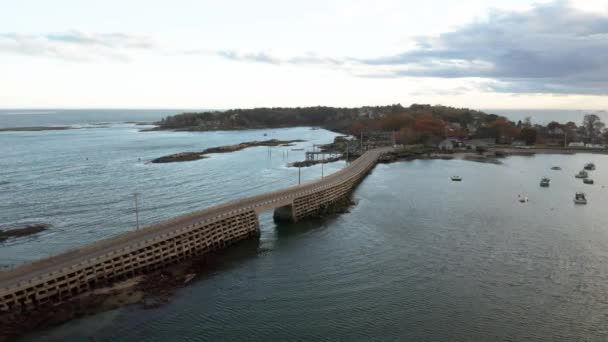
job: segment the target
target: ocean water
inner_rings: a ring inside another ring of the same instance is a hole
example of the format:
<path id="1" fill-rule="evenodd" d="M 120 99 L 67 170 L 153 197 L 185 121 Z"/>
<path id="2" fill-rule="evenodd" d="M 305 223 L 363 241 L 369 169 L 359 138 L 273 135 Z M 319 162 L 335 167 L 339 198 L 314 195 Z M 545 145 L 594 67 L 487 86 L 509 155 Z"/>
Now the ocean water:
<path id="1" fill-rule="evenodd" d="M 140 224 L 145 225 L 217 204 L 298 184 L 298 169 L 286 166 L 290 162 L 304 159 L 304 151 L 293 151 L 294 148 L 312 150 L 312 145 L 331 142 L 337 134 L 329 131 L 304 128 L 241 131 L 197 132 L 139 132 L 144 127 L 131 124 L 112 124 L 101 128 L 91 127 L 71 130 L 31 132 L 0 132 L 0 226 L 11 226 L 36 222 L 53 224 L 52 229 L 28 238 L 10 240 L 0 245 L 0 266 L 5 268 L 51 255 L 136 228 L 134 208 L 134 194 L 138 193 Z M 179 163 L 153 164 L 148 161 L 160 156 L 187 151 L 199 151 L 209 147 L 266 139 L 306 140 L 289 147 L 255 147 L 228 154 L 213 154 L 207 159 Z M 336 171 L 344 166 L 344 161 L 301 169 L 302 183 Z"/>
<path id="2" fill-rule="evenodd" d="M 349 213 L 323 220 L 313 220 L 294 225 L 275 225 L 267 216 L 262 218 L 262 234 L 260 238 L 228 250 L 220 262 L 190 285 L 180 290 L 168 305 L 150 311 L 132 307 L 74 321 L 50 330 L 30 336 L 25 340 L 84 341 L 94 337 L 98 341 L 160 341 L 173 340 L 206 341 L 345 340 L 428 341 L 605 341 L 608 337 L 608 217 L 603 211 L 608 195 L 607 156 L 581 154 L 573 156 L 547 155 L 507 158 L 503 166 L 454 160 L 416 161 L 377 166 L 354 193 L 356 204 Z M 592 173 L 596 185 L 585 185 L 573 176 L 587 161 L 594 161 L 599 168 Z M 585 206 L 573 204 L 574 191 L 587 191 L 589 204 Z M 539 179 L 546 175 L 553 179 L 550 188 L 539 188 Z M 449 175 L 462 175 L 462 183 L 450 182 Z M 517 195 L 529 196 L 529 203 L 519 203 Z M 549 171 L 551 165 L 562 165 L 563 171 Z"/>
<path id="3" fill-rule="evenodd" d="M 184 112 L 184 110 L 174 109 L 165 110 L 161 109 L 156 110 L 135 110 L 131 109 L 127 110 L 107 109 L 74 109 L 70 110 L 66 109 L 0 109 L 0 128 L 19 127 L 46 126 L 83 125 L 132 122 L 154 122 L 159 120 L 166 116 Z"/>
<path id="4" fill-rule="evenodd" d="M 27 341 L 163 341 L 170 340 L 213 341 L 337 340 L 440 341 L 604 341 L 608 339 L 608 216 L 603 211 L 608 198 L 608 155 L 579 154 L 505 158 L 503 166 L 456 160 L 424 160 L 378 165 L 353 193 L 356 204 L 347 214 L 290 225 L 275 225 L 269 212 L 261 215 L 261 236 L 231 248 L 206 272 L 176 294 L 169 304 L 149 311 L 133 306 L 69 322 L 22 338 Z M 254 148 L 192 162 L 164 164 L 146 163 L 157 156 L 230 143 L 271 138 L 308 140 L 297 147 L 332 141 L 336 133 L 305 128 L 230 132 L 139 132 L 140 126 L 116 123 L 107 127 L 61 131 L 0 133 L 0 224 L 36 221 L 53 223 L 53 228 L 40 234 L 0 244 L 0 261 L 5 267 L 51 254 L 134 228 L 133 192 L 140 192 L 141 220 L 148 223 L 235 198 L 281 188 L 297 182 L 297 169 L 287 168 L 284 152 L 289 152 L 289 161 L 303 159 L 303 153 L 279 148 Z M 573 176 L 587 161 L 598 165 L 591 174 L 596 184 L 587 186 Z M 320 177 L 321 167 L 301 169 L 304 180 Z M 589 205 L 575 205 L 572 198 L 577 191 L 587 192 Z M 324 166 L 323 173 L 334 172 L 345 165 L 339 162 Z M 550 188 L 538 187 L 542 176 L 553 179 Z M 462 175 L 463 182 L 450 182 L 451 175 Z M 529 203 L 519 203 L 518 195 L 529 196 Z M 562 171 L 549 170 L 554 164 L 563 167 Z"/>

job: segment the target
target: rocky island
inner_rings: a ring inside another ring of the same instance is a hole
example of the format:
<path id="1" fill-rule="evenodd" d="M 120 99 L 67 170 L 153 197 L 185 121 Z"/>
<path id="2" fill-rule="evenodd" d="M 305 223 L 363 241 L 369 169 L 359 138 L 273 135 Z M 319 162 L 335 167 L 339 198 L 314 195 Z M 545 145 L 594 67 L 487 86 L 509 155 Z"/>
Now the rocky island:
<path id="1" fill-rule="evenodd" d="M 0 242 L 4 241 L 12 237 L 19 237 L 31 235 L 44 231 L 51 227 L 51 224 L 37 223 L 35 224 L 28 224 L 24 226 L 18 227 L 8 227 L 4 229 L 0 229 Z"/>
<path id="2" fill-rule="evenodd" d="M 199 152 L 184 152 L 161 157 L 152 160 L 151 163 L 160 163 L 179 162 L 196 160 L 208 158 L 207 154 L 218 153 L 229 153 L 239 151 L 250 147 L 269 146 L 290 146 L 294 143 L 300 142 L 304 142 L 304 140 L 287 140 L 269 139 L 271 140 L 245 142 L 233 145 L 228 145 L 208 148 Z"/>

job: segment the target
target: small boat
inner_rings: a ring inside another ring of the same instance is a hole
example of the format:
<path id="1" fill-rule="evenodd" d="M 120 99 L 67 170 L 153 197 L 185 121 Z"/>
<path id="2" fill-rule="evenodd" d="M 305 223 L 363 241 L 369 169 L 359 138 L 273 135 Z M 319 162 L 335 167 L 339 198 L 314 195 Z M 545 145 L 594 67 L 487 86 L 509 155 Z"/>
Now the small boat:
<path id="1" fill-rule="evenodd" d="M 586 170 L 595 170 L 595 166 L 594 163 L 589 163 L 585 165 L 584 168 Z"/>
<path id="2" fill-rule="evenodd" d="M 562 168 L 558 166 L 553 166 L 555 167 L 551 167 L 551 170 L 562 170 Z"/>
<path id="3" fill-rule="evenodd" d="M 267 136 L 267 133 L 264 133 L 263 136 Z"/>
<path id="4" fill-rule="evenodd" d="M 586 178 L 588 177 L 588 173 L 584 170 L 582 170 L 577 174 L 574 176 L 577 178 Z"/>
<path id="5" fill-rule="evenodd" d="M 550 183 L 550 179 L 546 177 L 543 177 L 540 182 L 540 186 L 543 187 L 549 187 Z"/>
<path id="6" fill-rule="evenodd" d="M 588 178 L 584 178 L 586 179 L 583 179 L 583 183 L 588 184 L 594 184 L 594 183 L 593 179 Z"/>
<path id="7" fill-rule="evenodd" d="M 462 181 L 462 178 L 459 176 L 452 176 L 451 179 L 453 181 Z"/>
<path id="8" fill-rule="evenodd" d="M 304 151 L 304 148 L 293 148 L 290 150 L 295 151 Z"/>
<path id="9" fill-rule="evenodd" d="M 524 195 L 525 196 L 519 195 L 518 196 L 518 201 L 522 203 L 524 203 L 528 202 L 528 197 Z"/>
<path id="10" fill-rule="evenodd" d="M 587 204 L 587 202 L 586 198 L 585 193 L 581 192 L 577 192 L 575 195 L 574 202 L 576 204 Z"/>

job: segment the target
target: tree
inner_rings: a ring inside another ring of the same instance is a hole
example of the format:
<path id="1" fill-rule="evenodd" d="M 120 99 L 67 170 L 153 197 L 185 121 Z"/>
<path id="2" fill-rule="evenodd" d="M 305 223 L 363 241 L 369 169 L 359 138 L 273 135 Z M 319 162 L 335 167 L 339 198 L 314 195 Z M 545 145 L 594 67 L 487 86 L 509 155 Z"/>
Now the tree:
<path id="1" fill-rule="evenodd" d="M 536 142 L 537 136 L 537 132 L 535 129 L 531 128 L 523 128 L 521 131 L 521 139 L 525 141 L 526 145 L 532 145 Z"/>
<path id="2" fill-rule="evenodd" d="M 596 142 L 602 131 L 605 126 L 601 121 L 599 117 L 595 114 L 586 114 L 584 117 L 582 126 L 584 127 L 585 133 L 589 142 Z"/>
<path id="3" fill-rule="evenodd" d="M 562 128 L 563 126 L 559 123 L 555 121 L 551 121 L 547 126 L 548 129 L 552 131 L 553 131 L 558 128 Z"/>

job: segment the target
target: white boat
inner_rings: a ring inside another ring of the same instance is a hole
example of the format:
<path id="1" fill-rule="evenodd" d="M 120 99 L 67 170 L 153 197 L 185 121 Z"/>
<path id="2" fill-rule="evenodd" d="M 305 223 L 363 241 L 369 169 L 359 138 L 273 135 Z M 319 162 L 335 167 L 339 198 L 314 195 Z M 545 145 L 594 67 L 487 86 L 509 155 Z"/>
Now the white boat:
<path id="1" fill-rule="evenodd" d="M 553 166 L 555 167 L 551 167 L 551 170 L 562 170 L 561 167 L 557 166 Z"/>
<path id="2" fill-rule="evenodd" d="M 451 179 L 453 181 L 462 181 L 462 178 L 459 176 L 452 176 Z"/>
<path id="3" fill-rule="evenodd" d="M 582 170 L 577 174 L 574 176 L 577 178 L 586 178 L 588 177 L 588 173 L 584 170 Z"/>
<path id="4" fill-rule="evenodd" d="M 524 195 L 518 195 L 518 201 L 522 203 L 524 203 L 528 202 L 528 197 Z"/>
<path id="5" fill-rule="evenodd" d="M 594 183 L 593 179 L 589 178 L 585 178 L 584 180 L 583 178 L 583 182 L 586 184 L 594 184 Z"/>
<path id="6" fill-rule="evenodd" d="M 586 194 L 582 192 L 578 192 L 575 194 L 574 203 L 577 204 L 587 204 L 587 200 L 585 195 Z"/>

